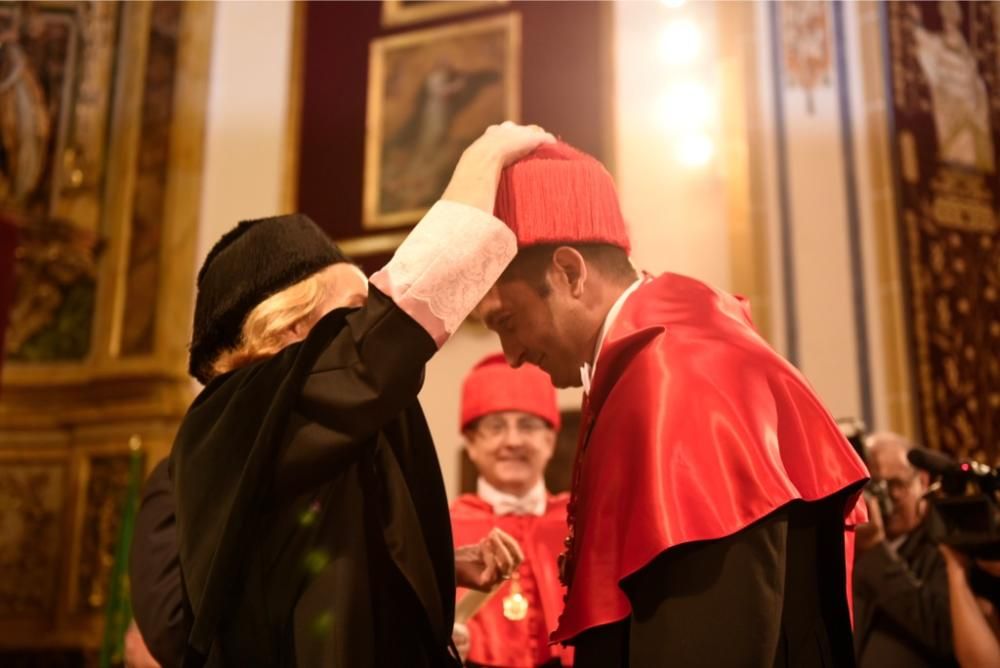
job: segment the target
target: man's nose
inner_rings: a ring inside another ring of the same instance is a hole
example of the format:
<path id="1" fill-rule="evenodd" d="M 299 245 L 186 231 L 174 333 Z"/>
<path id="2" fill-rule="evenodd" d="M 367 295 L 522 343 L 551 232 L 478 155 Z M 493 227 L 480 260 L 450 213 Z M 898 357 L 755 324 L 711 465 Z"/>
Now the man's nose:
<path id="1" fill-rule="evenodd" d="M 514 341 L 507 337 L 501 337 L 501 343 L 504 355 L 507 362 L 511 367 L 516 368 L 523 364 L 525 355 L 525 349 Z"/>
<path id="2" fill-rule="evenodd" d="M 503 442 L 505 446 L 513 449 L 517 449 L 521 447 L 525 444 L 526 434 L 517 423 L 512 423 L 507 425 L 504 436 Z"/>

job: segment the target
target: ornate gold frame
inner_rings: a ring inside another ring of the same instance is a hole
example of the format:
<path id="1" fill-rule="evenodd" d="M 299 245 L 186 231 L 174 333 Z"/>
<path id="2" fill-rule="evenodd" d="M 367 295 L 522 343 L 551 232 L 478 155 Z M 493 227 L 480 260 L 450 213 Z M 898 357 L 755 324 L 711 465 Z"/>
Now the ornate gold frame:
<path id="1" fill-rule="evenodd" d="M 521 28 L 520 14 L 509 13 L 501 16 L 412 32 L 373 40 L 370 49 L 370 63 L 367 98 L 365 159 L 363 191 L 363 228 L 370 229 L 396 227 L 416 222 L 425 211 L 421 209 L 382 214 L 378 210 L 378 184 L 381 177 L 380 170 L 379 150 L 383 141 L 380 119 L 382 115 L 382 86 L 385 75 L 385 55 L 388 50 L 411 46 L 451 37 L 492 31 L 500 28 L 506 30 L 508 43 L 506 66 L 507 77 L 504 83 L 506 91 L 506 116 L 512 120 L 519 121 L 521 78 L 520 74 Z"/>
<path id="2" fill-rule="evenodd" d="M 408 6 L 401 0 L 383 0 L 381 20 L 383 26 L 397 26 L 433 20 L 497 7 L 506 4 L 510 0 L 441 0 L 425 2 Z"/>

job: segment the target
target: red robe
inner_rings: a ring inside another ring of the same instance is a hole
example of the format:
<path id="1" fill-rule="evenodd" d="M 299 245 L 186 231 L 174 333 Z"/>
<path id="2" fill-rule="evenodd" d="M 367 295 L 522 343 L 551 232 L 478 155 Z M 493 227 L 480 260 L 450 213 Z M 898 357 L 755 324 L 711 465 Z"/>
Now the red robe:
<path id="1" fill-rule="evenodd" d="M 571 509 L 572 537 L 565 570 L 570 590 L 553 641 L 568 641 L 587 629 L 627 618 L 632 608 L 618 584 L 667 549 L 689 542 L 730 536 L 795 499 L 818 500 L 863 484 L 868 473 L 800 372 L 773 351 L 753 329 L 746 302 L 690 278 L 668 273 L 643 283 L 627 300 L 604 341 L 584 409 Z M 853 525 L 865 519 L 863 505 L 855 493 L 844 508 L 848 556 L 853 553 Z"/>
<path id="2" fill-rule="evenodd" d="M 564 548 L 568 494 L 548 495 L 545 515 L 495 515 L 490 504 L 473 494 L 462 495 L 452 503 L 451 514 L 455 546 L 477 543 L 494 527 L 498 527 L 515 538 L 521 545 L 525 558 L 519 569 L 521 592 L 529 601 L 528 616 L 519 622 L 504 618 L 502 601 L 509 593 L 511 584 L 507 582 L 468 623 L 471 641 L 468 660 L 491 666 L 522 667 L 539 666 L 557 657 L 565 665 L 572 665 L 572 649 L 549 644 L 549 635 L 554 628 L 562 608 L 565 590 L 559 580 L 557 560 Z M 458 599 L 467 591 L 459 590 Z"/>

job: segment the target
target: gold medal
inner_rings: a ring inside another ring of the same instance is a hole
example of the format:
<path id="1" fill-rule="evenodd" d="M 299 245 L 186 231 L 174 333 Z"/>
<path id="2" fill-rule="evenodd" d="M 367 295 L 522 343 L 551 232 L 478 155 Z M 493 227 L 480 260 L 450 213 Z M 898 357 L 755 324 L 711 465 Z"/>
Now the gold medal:
<path id="1" fill-rule="evenodd" d="M 529 606 L 527 598 L 522 594 L 519 582 L 519 574 L 514 572 L 511 579 L 510 592 L 502 601 L 504 617 L 511 621 L 521 621 L 526 617 Z"/>

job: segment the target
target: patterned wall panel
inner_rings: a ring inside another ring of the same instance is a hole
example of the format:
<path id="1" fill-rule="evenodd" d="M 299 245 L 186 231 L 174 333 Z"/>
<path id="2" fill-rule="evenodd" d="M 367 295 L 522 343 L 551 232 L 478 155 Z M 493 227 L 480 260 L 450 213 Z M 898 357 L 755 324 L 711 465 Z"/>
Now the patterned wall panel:
<path id="1" fill-rule="evenodd" d="M 1000 162 L 1000 97 L 996 2 L 891 2 L 886 5 L 890 51 L 888 86 L 892 101 L 891 119 L 897 172 L 898 223 L 908 295 L 908 311 L 919 401 L 918 416 L 928 445 L 962 456 L 980 457 L 995 462 L 1000 450 L 1000 227 L 997 217 L 1000 206 L 997 167 Z"/>
<path id="2" fill-rule="evenodd" d="M 128 484 L 129 464 L 129 453 L 93 456 L 89 461 L 83 499 L 83 519 L 81 525 L 77 578 L 77 611 L 103 611 L 106 600 L 107 587 L 120 528 L 124 496 Z"/>
<path id="3" fill-rule="evenodd" d="M 0 619 L 39 618 L 48 619 L 54 616 L 57 599 L 57 589 L 64 548 L 62 538 L 63 514 L 67 491 L 67 469 L 65 461 L 21 458 L 0 463 L 0 574 Z"/>

